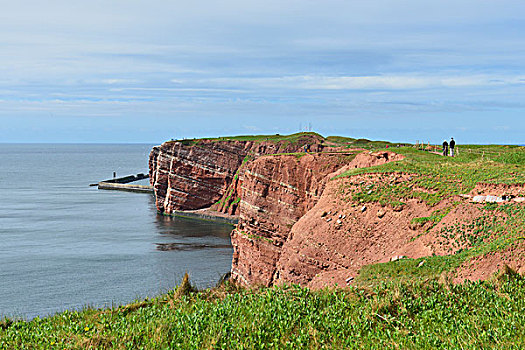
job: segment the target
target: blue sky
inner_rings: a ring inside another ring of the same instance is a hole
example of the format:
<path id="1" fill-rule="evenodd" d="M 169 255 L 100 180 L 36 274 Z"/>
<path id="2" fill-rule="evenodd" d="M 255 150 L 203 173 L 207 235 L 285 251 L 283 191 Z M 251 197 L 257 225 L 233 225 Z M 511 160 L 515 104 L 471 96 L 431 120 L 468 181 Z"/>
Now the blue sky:
<path id="1" fill-rule="evenodd" d="M 157 143 L 173 138 L 270 133 L 293 133 L 311 124 L 313 130 L 323 134 L 412 142 L 422 140 L 438 143 L 452 135 L 461 143 L 525 143 L 525 1 L 451 0 L 432 1 L 410 0 L 332 0 L 198 1 L 73 0 L 21 1 L 3 3 L 0 19 L 0 142 L 134 142 Z"/>

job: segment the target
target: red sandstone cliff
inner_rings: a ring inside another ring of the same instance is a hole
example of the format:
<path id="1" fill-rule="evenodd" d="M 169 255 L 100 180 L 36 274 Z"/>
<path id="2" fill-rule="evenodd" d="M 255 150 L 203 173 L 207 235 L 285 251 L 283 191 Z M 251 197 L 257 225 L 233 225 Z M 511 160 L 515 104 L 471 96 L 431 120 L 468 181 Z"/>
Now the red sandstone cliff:
<path id="1" fill-rule="evenodd" d="M 322 197 L 325 187 L 333 177 L 349 168 L 373 166 L 400 159 L 399 155 L 389 152 L 373 154 L 356 150 L 351 153 L 319 153 L 323 149 L 322 138 L 314 134 L 305 134 L 292 141 L 197 140 L 171 141 L 154 148 L 150 155 L 150 180 L 155 192 L 157 210 L 168 214 L 176 210 L 196 209 L 213 206 L 216 210 L 240 216 L 239 223 L 232 232 L 231 236 L 234 249 L 232 268 L 233 279 L 245 284 L 257 284 L 270 285 L 280 281 L 308 284 L 319 271 L 333 269 L 332 259 L 328 256 L 318 260 L 308 257 L 308 249 L 303 253 L 297 246 L 308 247 L 301 239 L 308 230 L 300 226 L 315 208 L 320 198 L 327 198 L 323 202 L 330 201 L 330 195 Z M 306 143 L 310 145 L 312 153 L 285 154 L 300 151 Z M 331 184 L 329 194 L 334 189 Z"/>
<path id="2" fill-rule="evenodd" d="M 256 158 L 260 155 L 300 151 L 305 144 L 311 145 L 312 152 L 322 150 L 322 137 L 313 133 L 300 134 L 291 141 L 286 139 L 276 141 L 260 139 L 249 141 L 212 139 L 173 141 L 166 142 L 160 146 L 154 147 L 150 154 L 149 163 L 150 184 L 154 187 L 157 208 L 160 212 L 169 213 L 178 210 L 198 209 L 208 207 L 220 200 L 223 204 L 218 204 L 217 208 L 225 212 L 237 213 L 238 200 L 235 204 L 238 184 L 238 171 L 244 160 Z M 228 190 L 233 187 L 233 196 L 228 197 Z"/>
<path id="3" fill-rule="evenodd" d="M 341 286 L 347 285 L 347 280 L 356 276 L 360 268 L 369 264 L 388 261 L 395 256 L 409 256 L 413 258 L 431 255 L 435 252 L 428 238 L 417 239 L 423 231 L 410 226 L 411 218 L 428 216 L 434 209 L 415 200 L 409 200 L 403 210 L 382 206 L 377 203 L 373 203 L 357 205 L 352 201 L 345 199 L 341 189 L 364 183 L 401 181 L 398 177 L 375 175 L 336 179 L 329 183 L 315 207 L 303 216 L 292 228 L 289 239 L 282 248 L 281 256 L 277 264 L 279 280 L 274 283 L 294 283 L 316 288 L 337 284 Z"/>
<path id="4" fill-rule="evenodd" d="M 239 222 L 231 234 L 234 251 L 231 270 L 233 279 L 247 285 L 270 285 L 282 283 L 294 283 L 315 288 L 331 285 L 347 285 L 363 266 L 386 261 L 403 256 L 414 258 L 432 255 L 446 255 L 468 247 L 464 243 L 446 240 L 441 231 L 449 226 L 472 221 L 482 215 L 481 210 L 460 196 L 451 197 L 431 207 L 417 199 L 406 199 L 403 207 L 382 206 L 378 203 L 360 204 L 346 197 L 347 193 L 379 183 L 390 185 L 404 183 L 410 188 L 418 185 L 412 179 L 414 175 L 398 173 L 361 175 L 339 178 L 335 177 L 351 168 L 369 167 L 403 159 L 393 152 L 372 153 L 367 151 L 329 148 L 321 144 L 322 139 L 314 135 L 307 135 L 304 139 L 299 138 L 298 142 L 278 141 L 203 140 L 166 143 L 152 150 L 150 158 L 150 181 L 154 187 L 159 211 L 168 213 L 178 209 L 196 209 L 211 206 L 222 212 L 240 215 Z M 503 252 L 497 252 L 466 261 L 457 271 L 455 281 L 460 282 L 466 279 L 486 278 L 501 264 L 510 264 L 520 272 L 525 271 L 525 250 L 522 246 L 512 247 Z M 478 184 L 472 194 L 490 194 L 497 191 L 520 196 L 525 192 L 525 185 Z M 441 209 L 450 212 L 436 224 L 414 224 L 412 218 L 427 218 Z M 303 144 L 311 144 L 313 153 L 281 154 L 301 151 Z M 346 154 L 329 152 L 347 150 Z"/>
<path id="5" fill-rule="evenodd" d="M 244 171 L 243 185 L 241 190 L 240 217 L 239 223 L 231 235 L 234 248 L 232 267 L 233 278 L 241 281 L 246 284 L 260 284 L 269 285 L 273 280 L 282 245 L 286 242 L 290 230 L 297 221 L 301 217 L 314 206 L 321 194 L 327 180 L 325 176 L 349 162 L 348 156 L 340 154 L 308 154 L 299 158 L 294 155 L 266 156 L 251 162 Z"/>
<path id="6" fill-rule="evenodd" d="M 296 256 L 297 251 L 283 250 L 294 237 L 294 229 L 304 215 L 310 212 L 317 203 L 330 179 L 341 171 L 350 168 L 376 165 L 402 158 L 394 153 L 385 152 L 377 154 L 361 153 L 354 157 L 341 154 L 311 154 L 298 158 L 294 156 L 274 156 L 262 157 L 250 164 L 245 171 L 240 204 L 240 222 L 231 234 L 234 250 L 232 268 L 233 279 L 245 284 L 255 284 L 270 285 L 279 280 L 283 280 L 280 274 L 286 276 L 295 272 L 287 270 L 286 260 L 294 258 L 290 256 L 283 257 L 283 251 Z M 288 278 L 283 279 L 292 282 L 304 282 Z"/>

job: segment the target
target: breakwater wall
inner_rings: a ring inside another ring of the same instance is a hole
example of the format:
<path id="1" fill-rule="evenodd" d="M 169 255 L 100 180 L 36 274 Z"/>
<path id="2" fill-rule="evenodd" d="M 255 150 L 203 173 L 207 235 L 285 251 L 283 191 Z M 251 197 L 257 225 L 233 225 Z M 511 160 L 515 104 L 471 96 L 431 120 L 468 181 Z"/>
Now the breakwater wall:
<path id="1" fill-rule="evenodd" d="M 135 192 L 149 193 L 153 193 L 153 187 L 149 185 L 143 185 L 129 184 L 129 183 L 142 180 L 149 178 L 149 174 L 140 173 L 136 175 L 130 175 L 118 178 L 114 177 L 113 179 L 105 180 L 101 181 L 97 183 L 90 184 L 90 186 L 96 186 L 100 189 L 109 190 L 115 190 Z M 114 176 L 116 175 L 114 172 Z"/>

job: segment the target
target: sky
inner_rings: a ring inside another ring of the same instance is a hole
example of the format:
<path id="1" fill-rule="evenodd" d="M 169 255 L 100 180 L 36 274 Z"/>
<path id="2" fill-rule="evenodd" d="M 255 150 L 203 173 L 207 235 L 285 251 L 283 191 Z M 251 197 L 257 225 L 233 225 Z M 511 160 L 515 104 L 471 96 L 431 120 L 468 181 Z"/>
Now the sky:
<path id="1" fill-rule="evenodd" d="M 287 134 L 310 129 L 325 136 L 335 135 L 401 142 L 440 142 L 453 136 L 459 143 L 488 143 L 525 144 L 525 1 L 495 0 L 252 0 L 191 1 L 169 0 L 90 0 L 0 1 L 0 142 L 48 142 L 159 143 L 171 139 L 249 134 Z"/>

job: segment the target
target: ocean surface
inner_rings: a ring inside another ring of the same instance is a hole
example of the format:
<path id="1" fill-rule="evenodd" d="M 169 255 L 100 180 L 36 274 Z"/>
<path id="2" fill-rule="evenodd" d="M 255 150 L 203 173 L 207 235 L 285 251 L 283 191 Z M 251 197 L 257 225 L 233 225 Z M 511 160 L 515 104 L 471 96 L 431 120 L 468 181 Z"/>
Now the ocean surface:
<path id="1" fill-rule="evenodd" d="M 48 315 L 67 309 L 81 309 L 86 306 L 100 307 L 122 304 L 148 296 L 154 296 L 173 288 L 187 270 L 191 281 L 199 287 L 213 286 L 230 269 L 232 252 L 229 236 L 232 226 L 199 220 L 166 217 L 156 214 L 153 194 L 98 190 L 87 185 L 112 177 L 114 171 L 120 176 L 148 171 L 147 161 L 152 145 L 78 144 L 0 144 L 0 317 L 30 318 Z"/>

